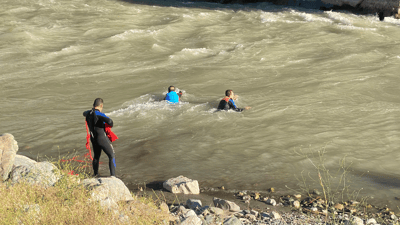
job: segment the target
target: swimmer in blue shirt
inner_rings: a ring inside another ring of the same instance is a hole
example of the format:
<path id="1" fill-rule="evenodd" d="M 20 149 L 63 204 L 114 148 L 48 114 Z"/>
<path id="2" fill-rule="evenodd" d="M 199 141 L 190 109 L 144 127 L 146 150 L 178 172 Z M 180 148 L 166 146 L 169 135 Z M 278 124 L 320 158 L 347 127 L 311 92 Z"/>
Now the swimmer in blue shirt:
<path id="1" fill-rule="evenodd" d="M 182 95 L 182 92 L 181 91 L 178 93 L 175 92 L 175 88 L 174 86 L 170 86 L 168 89 L 168 93 L 166 95 L 164 99 L 165 100 L 171 103 L 177 103 L 179 102 Z"/>

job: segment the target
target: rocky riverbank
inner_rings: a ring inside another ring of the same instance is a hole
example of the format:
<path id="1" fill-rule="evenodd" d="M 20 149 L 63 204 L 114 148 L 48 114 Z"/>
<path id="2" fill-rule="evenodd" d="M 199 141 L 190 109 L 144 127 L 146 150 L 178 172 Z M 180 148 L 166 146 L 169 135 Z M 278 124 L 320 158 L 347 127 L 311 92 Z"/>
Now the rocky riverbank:
<path id="1" fill-rule="evenodd" d="M 299 193 L 281 195 L 273 188 L 265 192 L 227 190 L 223 187 L 215 188 L 199 188 L 200 194 L 188 193 L 184 194 L 181 192 L 173 193 L 163 188 L 156 188 L 156 190 L 150 188 L 140 187 L 133 190 L 136 196 L 150 196 L 155 199 L 159 199 L 167 203 L 165 207 L 175 216 L 179 218 L 179 222 L 185 224 L 293 224 L 398 224 L 398 213 L 386 207 L 379 207 L 371 205 L 363 201 L 348 200 L 343 202 L 325 201 L 322 193 L 318 190 L 312 190 L 309 194 Z"/>
<path id="2" fill-rule="evenodd" d="M 385 207 L 375 207 L 363 201 L 351 200 L 340 202 L 326 196 L 326 193 L 319 190 L 313 190 L 307 193 L 297 193 L 280 195 L 273 187 L 264 192 L 227 190 L 223 187 L 215 188 L 199 187 L 199 182 L 186 177 L 180 176 L 160 183 L 157 185 L 133 188 L 128 188 L 121 179 L 113 177 L 87 178 L 82 180 L 78 178 L 67 180 L 80 185 L 76 186 L 65 184 L 69 187 L 84 187 L 89 193 L 89 202 L 99 204 L 101 208 L 111 212 L 115 215 L 117 224 L 136 224 L 138 219 L 130 219 L 132 215 L 138 214 L 138 210 L 142 207 L 146 209 L 144 214 L 152 213 L 156 215 L 164 213 L 163 224 L 190 224 L 194 225 L 223 224 L 229 225 L 244 224 L 375 224 L 398 224 L 398 215 L 392 210 Z M 24 156 L 17 155 L 18 145 L 11 134 L 5 134 L 0 137 L 0 174 L 2 178 L 1 182 L 8 182 L 11 186 L 20 183 L 26 183 L 30 185 L 36 185 L 46 188 L 50 188 L 58 184 L 64 175 L 55 165 L 49 162 L 37 162 Z M 154 201 L 158 208 L 152 209 L 137 202 L 141 196 Z M 22 206 L 23 211 L 34 211 L 39 213 L 42 206 L 38 204 L 32 205 Z"/>

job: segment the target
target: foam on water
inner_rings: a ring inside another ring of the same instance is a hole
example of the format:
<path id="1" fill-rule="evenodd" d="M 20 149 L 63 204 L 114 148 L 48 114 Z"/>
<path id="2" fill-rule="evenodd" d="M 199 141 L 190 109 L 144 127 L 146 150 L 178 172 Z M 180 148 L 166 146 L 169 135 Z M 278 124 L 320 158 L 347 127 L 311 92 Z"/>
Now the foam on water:
<path id="1" fill-rule="evenodd" d="M 168 57 L 172 60 L 191 60 L 197 58 L 202 58 L 207 57 L 213 55 L 215 55 L 215 53 L 213 50 L 205 48 L 201 48 L 193 49 L 185 48 L 173 55 L 171 55 Z"/>
<path id="2" fill-rule="evenodd" d="M 161 111 L 172 111 L 178 108 L 187 103 L 183 102 L 181 102 L 177 104 L 171 104 L 166 101 L 160 101 L 156 96 L 152 95 L 146 94 L 134 100 L 124 103 L 124 105 L 128 105 L 128 106 L 108 113 L 108 115 L 117 117 L 126 115 L 128 116 L 136 112 L 139 112 L 144 113 L 148 111 L 152 111 L 156 110 Z"/>
<path id="3" fill-rule="evenodd" d="M 305 21 L 310 22 L 318 22 L 333 23 L 333 20 L 332 20 L 328 18 L 322 17 L 322 15 L 320 14 L 313 14 L 304 12 L 300 12 L 293 10 L 292 10 L 289 12 L 293 15 L 294 15 L 302 17 Z"/>

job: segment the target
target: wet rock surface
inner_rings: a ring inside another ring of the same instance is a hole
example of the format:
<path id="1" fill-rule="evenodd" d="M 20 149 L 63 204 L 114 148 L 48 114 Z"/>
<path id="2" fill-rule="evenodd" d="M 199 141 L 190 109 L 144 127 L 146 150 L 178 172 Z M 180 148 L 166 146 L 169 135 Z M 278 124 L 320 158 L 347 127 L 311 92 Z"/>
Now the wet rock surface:
<path id="1" fill-rule="evenodd" d="M 15 140 L 13 135 L 7 133 L 0 136 L 0 172 L 1 180 L 3 181 L 7 180 L 12 169 L 14 164 L 16 154 L 18 150 L 18 146 L 16 140 Z"/>

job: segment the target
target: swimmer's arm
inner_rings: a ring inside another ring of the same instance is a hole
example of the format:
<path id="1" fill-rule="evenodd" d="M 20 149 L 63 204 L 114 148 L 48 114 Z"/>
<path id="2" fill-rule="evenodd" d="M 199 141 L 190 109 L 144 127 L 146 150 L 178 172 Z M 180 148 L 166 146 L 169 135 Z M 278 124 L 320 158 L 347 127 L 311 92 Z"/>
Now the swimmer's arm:
<path id="1" fill-rule="evenodd" d="M 113 127 L 113 120 L 108 117 L 100 116 L 97 117 L 102 121 L 106 123 L 111 127 Z"/>
<path id="2" fill-rule="evenodd" d="M 233 110 L 240 112 L 244 111 L 245 110 L 251 109 L 251 107 L 247 106 L 244 108 L 236 108 Z"/>

